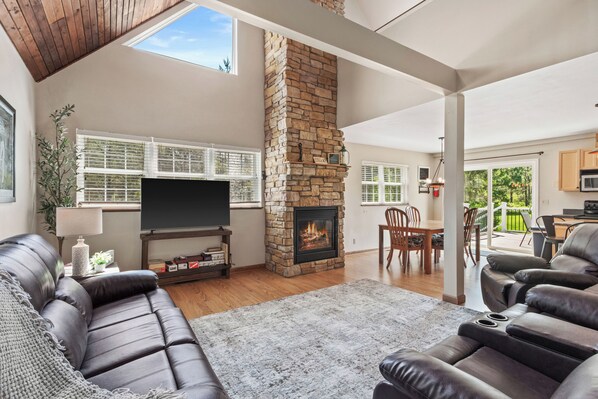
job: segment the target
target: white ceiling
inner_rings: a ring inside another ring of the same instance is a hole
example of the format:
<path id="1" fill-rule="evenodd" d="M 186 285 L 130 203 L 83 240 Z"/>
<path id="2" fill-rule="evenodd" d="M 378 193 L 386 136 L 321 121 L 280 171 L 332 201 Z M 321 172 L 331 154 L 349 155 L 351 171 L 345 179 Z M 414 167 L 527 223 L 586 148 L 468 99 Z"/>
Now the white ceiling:
<path id="1" fill-rule="evenodd" d="M 589 55 L 465 92 L 466 103 L 465 148 L 470 149 L 501 145 L 598 131 L 598 109 L 594 106 L 598 101 L 598 53 Z M 438 137 L 443 136 L 444 100 L 440 99 L 351 126 L 343 129 L 347 141 L 352 142 L 426 152 L 439 152 Z"/>
<path id="2" fill-rule="evenodd" d="M 457 69 L 463 82 L 466 96 L 466 148 L 477 148 L 587 132 L 598 129 L 598 110 L 592 106 L 598 102 L 598 39 L 598 0 L 450 0 L 426 0 L 413 11 L 405 14 L 379 32 L 384 35 Z M 351 83 L 350 98 L 343 98 L 342 71 L 339 71 L 339 113 L 349 115 L 346 119 L 349 128 L 339 122 L 349 141 L 430 152 L 438 151 L 437 137 L 443 134 L 443 100 L 421 105 L 422 95 L 396 101 L 386 102 L 384 107 L 373 101 L 365 101 L 359 96 L 371 98 L 372 92 L 358 87 L 369 87 L 367 79 L 376 79 L 375 75 L 361 73 L 359 86 Z M 346 17 L 371 29 L 378 28 L 420 2 L 409 0 L 346 0 Z M 401 96 L 402 92 L 392 91 L 393 85 L 388 85 L 388 93 L 379 92 L 378 97 Z"/>

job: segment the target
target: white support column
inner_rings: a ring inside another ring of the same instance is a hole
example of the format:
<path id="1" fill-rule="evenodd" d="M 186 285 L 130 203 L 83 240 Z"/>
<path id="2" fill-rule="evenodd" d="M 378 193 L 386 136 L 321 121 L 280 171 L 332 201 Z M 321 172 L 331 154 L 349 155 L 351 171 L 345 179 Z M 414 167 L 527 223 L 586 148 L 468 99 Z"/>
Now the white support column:
<path id="1" fill-rule="evenodd" d="M 443 301 L 459 304 L 465 303 L 464 286 L 464 210 L 463 205 L 464 193 L 464 94 L 456 93 L 445 97 L 445 155 L 444 224 L 445 230 L 444 245 L 444 282 Z"/>

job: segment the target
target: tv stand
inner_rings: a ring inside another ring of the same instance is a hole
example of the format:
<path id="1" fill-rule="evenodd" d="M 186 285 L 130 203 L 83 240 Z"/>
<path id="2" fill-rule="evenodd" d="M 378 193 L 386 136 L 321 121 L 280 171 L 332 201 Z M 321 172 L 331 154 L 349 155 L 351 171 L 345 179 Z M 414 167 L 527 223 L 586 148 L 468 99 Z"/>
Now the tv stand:
<path id="1" fill-rule="evenodd" d="M 220 236 L 221 242 L 228 245 L 228 263 L 211 266 L 204 266 L 194 269 L 179 270 L 175 272 L 171 272 L 157 273 L 160 285 L 164 285 L 205 279 L 219 277 L 230 278 L 230 271 L 232 263 L 230 249 L 230 237 L 233 231 L 220 227 L 219 229 L 211 230 L 184 231 L 156 233 L 153 230 L 149 233 L 139 234 L 142 241 L 142 269 L 148 269 L 149 261 L 149 245 L 150 241 L 177 239 L 205 237 Z"/>

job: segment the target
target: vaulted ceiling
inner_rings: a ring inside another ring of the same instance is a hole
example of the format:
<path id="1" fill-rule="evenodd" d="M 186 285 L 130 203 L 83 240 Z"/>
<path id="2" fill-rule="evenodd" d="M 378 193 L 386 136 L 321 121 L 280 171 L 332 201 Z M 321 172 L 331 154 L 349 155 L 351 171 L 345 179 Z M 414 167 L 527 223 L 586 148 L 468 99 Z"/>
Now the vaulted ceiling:
<path id="1" fill-rule="evenodd" d="M 0 0 L 0 21 L 35 80 L 39 81 L 124 34 L 139 25 L 182 1 L 180 0 Z"/>

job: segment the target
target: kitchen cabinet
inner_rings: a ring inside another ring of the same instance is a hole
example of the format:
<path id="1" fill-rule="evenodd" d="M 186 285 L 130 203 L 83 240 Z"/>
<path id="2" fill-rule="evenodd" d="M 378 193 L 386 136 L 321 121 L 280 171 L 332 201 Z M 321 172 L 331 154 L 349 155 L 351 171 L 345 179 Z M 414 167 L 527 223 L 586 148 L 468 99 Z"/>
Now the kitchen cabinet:
<path id="1" fill-rule="evenodd" d="M 580 178 L 581 160 L 582 150 L 568 150 L 559 152 L 559 191 L 580 191 Z"/>
<path id="2" fill-rule="evenodd" d="M 581 169 L 583 170 L 594 169 L 598 169 L 598 154 L 590 154 L 594 150 L 592 149 L 585 149 L 581 150 Z"/>

